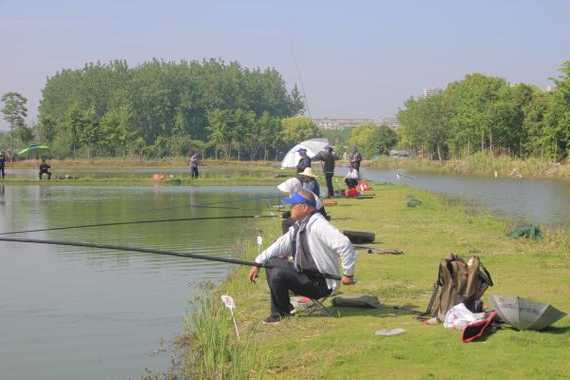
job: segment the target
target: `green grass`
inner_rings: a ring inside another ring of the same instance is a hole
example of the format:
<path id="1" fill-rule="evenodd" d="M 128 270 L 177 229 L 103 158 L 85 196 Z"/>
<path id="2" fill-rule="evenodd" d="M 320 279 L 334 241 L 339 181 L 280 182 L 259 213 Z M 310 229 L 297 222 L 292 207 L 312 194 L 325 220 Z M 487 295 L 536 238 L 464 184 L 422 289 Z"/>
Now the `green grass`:
<path id="1" fill-rule="evenodd" d="M 570 322 L 568 317 L 555 324 L 553 330 L 542 332 L 519 332 L 508 329 L 500 330 L 483 342 L 461 344 L 458 332 L 445 329 L 441 326 L 428 327 L 417 321 L 414 316 L 426 307 L 440 260 L 452 251 L 464 256 L 478 255 L 492 275 L 496 285 L 485 294 L 484 301 L 491 294 L 517 295 L 549 303 L 566 312 L 570 311 L 570 257 L 567 231 L 547 232 L 544 241 L 511 240 L 505 236 L 510 224 L 483 211 L 471 209 L 433 194 L 400 186 L 383 186 L 375 185 L 376 198 L 363 200 L 340 199 L 337 206 L 327 208 L 339 229 L 375 231 L 380 247 L 403 249 L 406 255 L 400 256 L 359 254 L 356 274 L 359 282 L 354 286 L 341 288 L 344 293 L 369 293 L 377 296 L 383 305 L 377 310 L 336 308 L 341 318 L 322 316 L 298 316 L 285 321 L 277 326 L 264 326 L 259 323 L 269 312 L 269 296 L 267 286 L 262 277 L 255 286 L 247 282 L 247 268 L 239 268 L 216 291 L 233 295 L 237 304 L 237 317 L 241 331 L 251 331 L 250 338 L 258 351 L 266 354 L 262 374 L 264 378 L 351 379 L 375 378 L 398 379 L 465 379 L 510 378 L 561 379 L 570 378 Z M 279 234 L 279 224 L 276 220 L 262 222 L 266 243 Z M 377 337 L 373 333 L 380 328 L 403 327 L 407 333 L 394 337 Z M 412 195 L 424 202 L 417 208 L 407 208 L 405 203 L 407 195 Z M 246 249 L 248 256 L 253 257 L 256 249 L 251 243 Z"/>
<path id="2" fill-rule="evenodd" d="M 183 339 L 179 339 L 178 344 L 185 348 L 184 363 L 181 374 L 184 378 L 201 379 L 240 379 L 259 378 L 263 375 L 265 362 L 263 353 L 258 352 L 256 340 L 252 338 L 254 330 L 244 330 L 239 339 L 235 334 L 233 323 L 229 312 L 220 302 L 219 292 L 214 291 L 203 295 L 196 300 L 197 311 L 186 318 Z"/>

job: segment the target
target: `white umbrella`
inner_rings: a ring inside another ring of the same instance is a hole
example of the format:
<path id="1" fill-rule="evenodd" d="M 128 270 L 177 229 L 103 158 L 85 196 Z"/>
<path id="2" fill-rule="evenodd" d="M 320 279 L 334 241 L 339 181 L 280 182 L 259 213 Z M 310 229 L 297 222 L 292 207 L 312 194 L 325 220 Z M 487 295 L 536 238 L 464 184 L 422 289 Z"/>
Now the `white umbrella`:
<path id="1" fill-rule="evenodd" d="M 281 164 L 281 168 L 295 168 L 301 158 L 300 153 L 299 155 L 298 150 L 303 148 L 306 149 L 308 157 L 312 158 L 325 149 L 326 146 L 330 145 L 328 140 L 325 138 L 316 138 L 312 139 L 306 140 L 294 146 L 285 156 Z"/>

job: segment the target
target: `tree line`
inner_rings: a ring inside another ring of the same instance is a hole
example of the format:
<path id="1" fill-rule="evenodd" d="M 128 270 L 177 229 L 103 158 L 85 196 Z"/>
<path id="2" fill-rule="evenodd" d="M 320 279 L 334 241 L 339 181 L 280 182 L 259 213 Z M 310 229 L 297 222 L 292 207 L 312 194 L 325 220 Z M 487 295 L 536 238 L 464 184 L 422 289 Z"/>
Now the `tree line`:
<path id="1" fill-rule="evenodd" d="M 501 78 L 477 74 L 468 74 L 463 80 L 451 83 L 444 89 L 432 95 L 418 98 L 409 98 L 399 112 L 401 145 L 431 159 L 461 158 L 476 152 L 487 151 L 493 154 L 508 154 L 517 158 L 540 157 L 545 159 L 560 160 L 568 156 L 570 148 L 570 60 L 561 66 L 559 77 L 552 79 L 555 86 L 550 90 L 543 90 L 535 86 L 523 83 L 512 84 Z"/>
<path id="2" fill-rule="evenodd" d="M 21 118 L 25 116 L 25 98 L 17 93 L 7 94 L 2 111 L 11 128 L 10 139 L 24 145 L 32 141 L 47 143 L 55 157 L 137 156 L 151 158 L 186 155 L 191 151 L 199 151 L 207 155 L 222 158 L 253 159 L 272 159 L 300 135 L 319 135 L 318 129 L 312 125 L 306 132 L 307 122 L 300 116 L 304 108 L 303 99 L 296 86 L 289 93 L 280 74 L 273 68 L 247 68 L 236 62 L 227 63 L 221 60 L 169 62 L 156 59 L 131 68 L 124 61 L 114 61 L 107 64 L 91 63 L 80 69 L 65 69 L 48 78 L 42 93 L 37 124 L 32 128 L 25 126 Z M 8 140 L 6 135 L 2 143 L 6 146 Z M 23 130 L 32 131 L 21 137 Z"/>

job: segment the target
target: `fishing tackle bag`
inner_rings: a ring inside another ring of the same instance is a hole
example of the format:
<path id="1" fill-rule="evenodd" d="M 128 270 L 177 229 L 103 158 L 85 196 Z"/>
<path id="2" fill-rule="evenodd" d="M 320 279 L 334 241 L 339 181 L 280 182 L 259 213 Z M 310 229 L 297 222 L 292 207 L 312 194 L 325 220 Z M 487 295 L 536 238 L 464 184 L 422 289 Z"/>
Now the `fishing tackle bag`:
<path id="1" fill-rule="evenodd" d="M 480 261 L 479 256 L 472 256 L 466 261 L 455 254 L 451 254 L 441 261 L 439 267 L 437 280 L 434 284 L 433 288 L 433 292 L 425 314 L 436 318 L 440 321 L 443 321 L 448 310 L 459 303 L 463 303 L 471 312 L 478 313 L 483 311 L 483 307 L 481 298 L 488 287 L 493 286 L 493 282 L 490 274 Z"/>

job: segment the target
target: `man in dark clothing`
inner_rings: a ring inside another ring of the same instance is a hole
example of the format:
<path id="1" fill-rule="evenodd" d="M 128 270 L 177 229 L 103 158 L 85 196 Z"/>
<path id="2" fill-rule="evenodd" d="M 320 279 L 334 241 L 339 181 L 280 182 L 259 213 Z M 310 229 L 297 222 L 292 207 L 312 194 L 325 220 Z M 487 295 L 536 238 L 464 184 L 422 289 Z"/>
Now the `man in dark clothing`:
<path id="1" fill-rule="evenodd" d="M 308 157 L 306 149 L 302 148 L 297 151 L 300 154 L 301 158 L 298 163 L 296 168 L 296 172 L 299 173 L 303 172 L 307 167 L 311 168 L 311 158 Z"/>
<path id="2" fill-rule="evenodd" d="M 198 168 L 199 164 L 199 156 L 197 152 L 193 154 L 192 154 L 189 161 L 190 165 L 191 173 L 191 177 L 192 179 L 200 177 L 199 176 L 199 172 Z"/>
<path id="3" fill-rule="evenodd" d="M 39 168 L 39 178 L 41 181 L 43 174 L 47 174 L 48 178 L 49 181 L 51 178 L 52 173 L 49 171 L 50 167 L 50 165 L 46 163 L 46 160 L 44 159 L 43 158 Z"/>
<path id="4" fill-rule="evenodd" d="M 314 157 L 313 160 L 319 160 L 323 161 L 323 171 L 325 174 L 326 183 L 328 191 L 328 197 L 334 197 L 334 191 L 332 179 L 333 179 L 335 166 L 335 161 L 339 159 L 337 155 L 333 151 L 332 146 L 327 146 L 324 151 L 321 152 Z"/>
<path id="5" fill-rule="evenodd" d="M 4 152 L 1 152 L 0 155 L 0 168 L 1 178 L 4 179 L 5 177 L 5 166 L 6 158 Z"/>
<path id="6" fill-rule="evenodd" d="M 351 155 L 350 156 L 350 167 L 354 169 L 359 173 L 360 165 L 362 158 L 361 154 L 358 151 L 356 146 L 353 146 Z"/>

